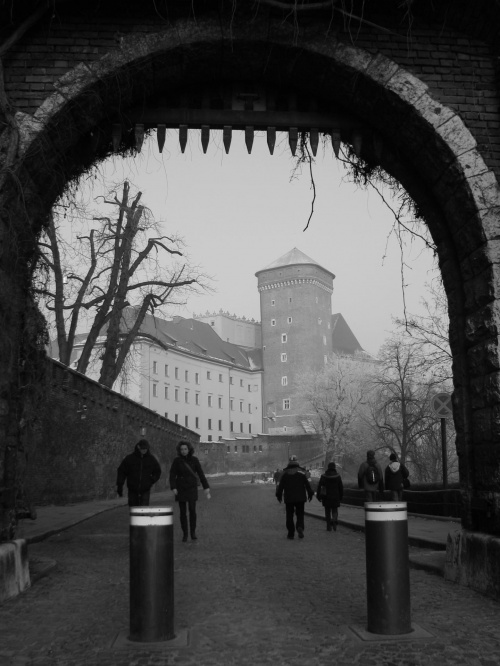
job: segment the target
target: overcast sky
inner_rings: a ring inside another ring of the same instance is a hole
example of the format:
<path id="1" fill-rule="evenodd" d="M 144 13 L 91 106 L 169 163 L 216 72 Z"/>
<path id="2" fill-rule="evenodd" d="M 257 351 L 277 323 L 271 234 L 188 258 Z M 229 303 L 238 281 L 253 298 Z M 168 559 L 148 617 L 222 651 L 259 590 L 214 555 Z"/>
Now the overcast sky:
<path id="1" fill-rule="evenodd" d="M 362 190 L 345 181 L 346 172 L 342 164 L 336 160 L 331 147 L 320 147 L 314 168 L 316 199 L 314 213 L 308 229 L 304 231 L 311 209 L 312 192 L 308 168 L 304 168 L 300 176 L 290 179 L 294 165 L 285 134 L 279 134 L 274 156 L 269 154 L 264 134 L 256 135 L 252 154 L 248 155 L 242 132 L 234 132 L 229 156 L 225 154 L 220 132 L 212 132 L 208 153 L 203 155 L 198 132 L 191 131 L 186 153 L 182 154 L 178 145 L 177 132 L 171 130 L 161 156 L 154 138 L 144 145 L 140 155 L 132 160 L 114 159 L 100 168 L 112 179 L 127 177 L 143 191 L 143 202 L 151 208 L 156 218 L 165 220 L 165 233 L 177 232 L 184 237 L 192 263 L 201 265 L 206 273 L 214 278 L 215 293 L 191 298 L 185 308 L 172 314 L 187 316 L 222 309 L 236 315 L 260 320 L 256 272 L 295 247 L 335 274 L 332 313 L 341 312 L 362 346 L 374 354 L 393 329 L 392 318 L 404 315 L 400 252 L 395 236 L 391 232 L 393 216 L 374 191 Z M 422 311 L 421 300 L 425 295 L 425 287 L 436 275 L 434 258 L 421 242 L 414 242 L 405 255 L 404 281 L 407 312 L 416 313 Z"/>

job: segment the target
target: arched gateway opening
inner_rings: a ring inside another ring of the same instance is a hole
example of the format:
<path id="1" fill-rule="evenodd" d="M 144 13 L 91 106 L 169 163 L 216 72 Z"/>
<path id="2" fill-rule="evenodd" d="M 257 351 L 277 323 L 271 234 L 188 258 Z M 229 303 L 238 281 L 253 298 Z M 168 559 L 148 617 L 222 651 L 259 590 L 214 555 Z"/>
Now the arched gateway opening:
<path id="1" fill-rule="evenodd" d="M 348 142 L 369 162 L 379 164 L 401 183 L 421 209 L 435 243 L 448 300 L 454 381 L 454 411 L 461 478 L 465 500 L 464 528 L 500 536 L 500 456 L 499 437 L 500 383 L 498 339 L 498 250 L 500 198 L 496 177 L 486 164 L 474 138 L 459 113 L 439 101 L 426 82 L 369 44 L 367 49 L 349 43 L 346 35 L 325 34 L 324 19 L 311 20 L 300 34 L 288 23 L 269 16 L 216 18 L 200 15 L 138 30 L 129 23 L 110 37 L 105 48 L 90 48 L 73 62 L 62 65 L 63 73 L 53 70 L 42 102 L 28 112 L 3 105 L 10 131 L 1 137 L 6 168 L 1 175 L 1 206 L 3 237 L 1 305 L 3 330 L 1 379 L 2 451 L 6 488 L 15 477 L 20 420 L 24 398 L 23 374 L 37 335 L 30 312 L 29 284 L 36 235 L 66 183 L 113 150 L 126 150 L 136 142 L 136 126 L 187 125 L 286 130 L 308 131 L 313 138 L 317 131 Z M 14 91 L 16 58 L 37 39 L 50 40 L 50 30 L 25 39 L 4 59 L 4 78 Z M 66 38 L 76 40 L 80 29 L 78 22 L 66 28 Z M 206 91 L 197 102 L 185 92 Z M 229 89 L 239 94 L 228 101 Z"/>

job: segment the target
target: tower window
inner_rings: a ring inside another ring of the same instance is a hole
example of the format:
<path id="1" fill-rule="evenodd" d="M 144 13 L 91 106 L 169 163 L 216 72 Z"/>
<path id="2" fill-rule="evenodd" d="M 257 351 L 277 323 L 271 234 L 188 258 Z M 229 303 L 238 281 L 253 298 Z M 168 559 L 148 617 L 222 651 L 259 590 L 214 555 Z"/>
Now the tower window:
<path id="1" fill-rule="evenodd" d="M 281 338 L 282 342 L 282 343 L 286 343 L 287 341 L 287 334 L 282 334 Z"/>
<path id="2" fill-rule="evenodd" d="M 291 324 L 292 322 L 292 317 L 288 317 L 287 320 L 288 324 Z"/>
<path id="3" fill-rule="evenodd" d="M 271 300 L 271 306 L 275 306 L 275 300 L 273 300 L 275 299 Z"/>
<path id="4" fill-rule="evenodd" d="M 275 326 L 276 325 L 276 321 L 277 320 L 273 319 L 271 321 L 271 326 Z"/>
<path id="5" fill-rule="evenodd" d="M 288 383 L 287 376 L 283 376 L 281 380 L 281 385 L 283 386 L 287 386 Z"/>
<path id="6" fill-rule="evenodd" d="M 281 356 L 281 362 L 286 362 L 287 360 L 287 355 L 286 353 L 282 353 Z"/>
<path id="7" fill-rule="evenodd" d="M 323 344 L 326 346 L 327 343 L 326 336 L 323 336 Z"/>
<path id="8" fill-rule="evenodd" d="M 283 399 L 283 410 L 290 410 L 290 399 Z"/>

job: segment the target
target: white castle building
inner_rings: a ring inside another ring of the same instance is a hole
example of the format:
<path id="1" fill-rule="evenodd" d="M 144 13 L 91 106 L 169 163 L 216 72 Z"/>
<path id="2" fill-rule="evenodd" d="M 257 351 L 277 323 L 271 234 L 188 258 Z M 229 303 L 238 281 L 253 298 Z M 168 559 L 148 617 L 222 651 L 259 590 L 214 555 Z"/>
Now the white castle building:
<path id="1" fill-rule="evenodd" d="M 200 434 L 201 441 L 210 442 L 247 438 L 262 433 L 273 435 L 311 434 L 315 431 L 307 407 L 293 391 L 297 377 L 305 370 L 321 370 L 331 352 L 364 355 L 362 348 L 340 313 L 332 315 L 331 302 L 334 275 L 295 248 L 257 273 L 260 297 L 261 323 L 222 311 L 166 320 L 147 314 L 132 348 L 124 368 L 113 389 L 160 414 Z M 122 322 L 124 332 L 133 324 L 135 308 L 126 308 Z M 73 357 L 78 358 L 86 336 L 78 335 Z M 99 365 L 97 361 L 86 373 L 94 379 L 99 379 Z M 103 335 L 97 342 L 105 342 Z"/>

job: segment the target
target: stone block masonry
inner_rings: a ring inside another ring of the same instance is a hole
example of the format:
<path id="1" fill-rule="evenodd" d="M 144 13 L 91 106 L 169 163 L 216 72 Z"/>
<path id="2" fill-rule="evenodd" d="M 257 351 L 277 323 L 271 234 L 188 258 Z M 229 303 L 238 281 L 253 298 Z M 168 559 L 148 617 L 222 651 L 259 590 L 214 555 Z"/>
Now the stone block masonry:
<path id="1" fill-rule="evenodd" d="M 0 544 L 0 603 L 17 595 L 30 587 L 30 579 L 28 555 L 28 551 L 26 541 L 22 539 L 18 539 L 7 543 Z"/>

